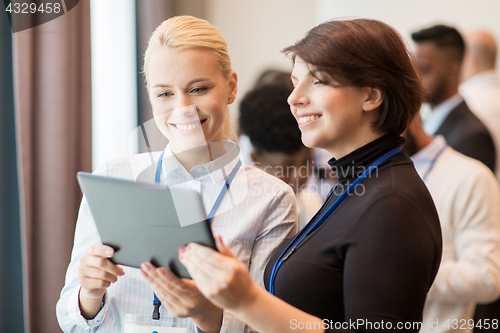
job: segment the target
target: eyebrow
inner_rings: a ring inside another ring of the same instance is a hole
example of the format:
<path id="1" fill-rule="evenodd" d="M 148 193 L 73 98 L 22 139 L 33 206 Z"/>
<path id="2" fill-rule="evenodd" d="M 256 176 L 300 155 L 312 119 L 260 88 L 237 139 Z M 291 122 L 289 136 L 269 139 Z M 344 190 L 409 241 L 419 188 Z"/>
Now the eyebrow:
<path id="1" fill-rule="evenodd" d="M 296 76 L 293 75 L 293 73 L 290 77 L 290 78 L 293 82 L 294 79 L 297 80 Z M 315 77 L 313 72 L 309 70 L 308 73 L 309 76 L 311 76 Z M 318 70 L 314 71 L 317 72 L 317 71 Z"/>
<path id="2" fill-rule="evenodd" d="M 196 78 L 198 79 L 194 79 L 189 82 L 188 82 L 187 86 L 189 86 L 195 83 L 203 82 L 208 81 L 210 81 L 210 79 L 206 78 Z M 166 84 L 158 83 L 151 87 L 153 88 L 158 87 L 162 87 L 171 88 L 172 86 L 168 84 Z"/>
<path id="3" fill-rule="evenodd" d="M 313 68 L 309 70 L 310 75 L 311 75 L 316 78 L 317 78 L 318 73 L 319 74 L 327 74 L 328 76 L 328 72 L 326 70 L 315 68 Z"/>

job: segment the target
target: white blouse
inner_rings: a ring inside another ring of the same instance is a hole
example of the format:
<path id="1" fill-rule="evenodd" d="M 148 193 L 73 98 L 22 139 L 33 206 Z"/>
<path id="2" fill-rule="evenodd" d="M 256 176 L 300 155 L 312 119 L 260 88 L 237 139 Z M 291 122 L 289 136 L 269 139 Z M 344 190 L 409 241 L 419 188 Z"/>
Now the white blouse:
<path id="1" fill-rule="evenodd" d="M 224 242 L 242 262 L 246 263 L 252 277 L 260 286 L 264 288 L 263 275 L 266 264 L 275 250 L 285 239 L 293 237 L 297 231 L 297 219 L 295 198 L 291 187 L 280 180 L 256 168 L 243 164 L 237 172 L 212 221 L 211 225 L 214 235 L 221 235 Z M 109 287 L 106 293 L 103 307 L 93 320 L 86 320 L 80 313 L 78 296 L 80 287 L 78 277 L 78 268 L 81 258 L 89 246 L 101 241 L 87 202 L 84 196 L 81 204 L 75 232 L 74 246 L 63 289 L 56 307 L 58 321 L 64 332 L 123 332 L 125 316 L 129 314 L 151 316 L 153 309 L 153 292 L 149 284 L 136 268 L 124 267 L 125 274 Z M 226 154 L 211 162 L 194 167 L 188 172 L 177 160 L 168 145 L 164 152 L 161 179 L 160 183 L 197 191 L 201 194 L 207 215 L 225 183 L 225 177 L 229 175 L 240 159 L 237 145 L 230 142 L 223 142 Z M 154 182 L 156 169 L 161 152 L 136 155 L 110 162 L 95 171 L 94 174 L 117 178 L 137 180 L 143 182 Z M 221 332 L 248 332 L 249 328 L 229 314 L 225 312 Z M 196 332 L 195 326 L 191 319 L 173 318 L 162 304 L 160 309 L 161 317 L 177 322 L 187 322 L 189 332 Z"/>

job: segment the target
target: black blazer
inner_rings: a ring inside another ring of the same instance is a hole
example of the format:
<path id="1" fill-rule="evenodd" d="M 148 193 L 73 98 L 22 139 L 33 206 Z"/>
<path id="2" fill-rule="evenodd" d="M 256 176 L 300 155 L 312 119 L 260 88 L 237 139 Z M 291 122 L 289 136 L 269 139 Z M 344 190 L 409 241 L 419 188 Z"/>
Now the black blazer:
<path id="1" fill-rule="evenodd" d="M 435 134 L 444 136 L 448 144 L 454 149 L 466 155 L 482 162 L 494 172 L 495 168 L 496 154 L 493 140 L 488 130 L 482 122 L 473 114 L 464 101 L 453 110 L 449 114 Z"/>

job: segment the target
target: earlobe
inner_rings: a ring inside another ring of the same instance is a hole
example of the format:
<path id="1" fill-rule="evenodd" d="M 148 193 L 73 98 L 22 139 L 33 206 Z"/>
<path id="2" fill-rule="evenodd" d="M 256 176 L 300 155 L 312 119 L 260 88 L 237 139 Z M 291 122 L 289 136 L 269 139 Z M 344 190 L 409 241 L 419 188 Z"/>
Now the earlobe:
<path id="1" fill-rule="evenodd" d="M 367 95 L 363 104 L 363 110 L 366 111 L 372 111 L 377 109 L 382 103 L 384 99 L 384 95 L 381 89 L 377 88 L 375 88 L 367 87 L 368 91 Z"/>

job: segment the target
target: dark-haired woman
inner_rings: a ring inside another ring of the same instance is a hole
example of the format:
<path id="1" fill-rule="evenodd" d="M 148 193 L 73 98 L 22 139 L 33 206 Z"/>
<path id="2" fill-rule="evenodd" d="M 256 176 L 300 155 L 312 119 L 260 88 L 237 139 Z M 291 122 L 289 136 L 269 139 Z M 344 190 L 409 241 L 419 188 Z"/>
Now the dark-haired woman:
<path id="1" fill-rule="evenodd" d="M 292 74 L 294 89 L 288 100 L 302 134 L 305 146 L 325 149 L 335 157 L 329 163 L 338 176 L 339 184 L 316 215 L 291 243 L 278 250 L 267 266 L 265 280 L 270 293 L 258 287 L 251 279 L 244 265 L 218 240 L 221 254 L 195 243 L 179 250 L 179 256 L 203 294 L 213 302 L 260 332 L 295 332 L 303 328 L 313 332 L 359 331 L 366 332 L 401 330 L 419 332 L 425 298 L 438 269 L 441 253 L 441 237 L 438 217 L 432 200 L 406 152 L 400 149 L 404 140 L 400 136 L 419 109 L 422 101 L 422 89 L 417 67 L 401 36 L 392 28 L 379 21 L 361 19 L 349 21 L 330 21 L 313 28 L 305 38 L 284 51 L 292 56 L 294 66 Z"/>

